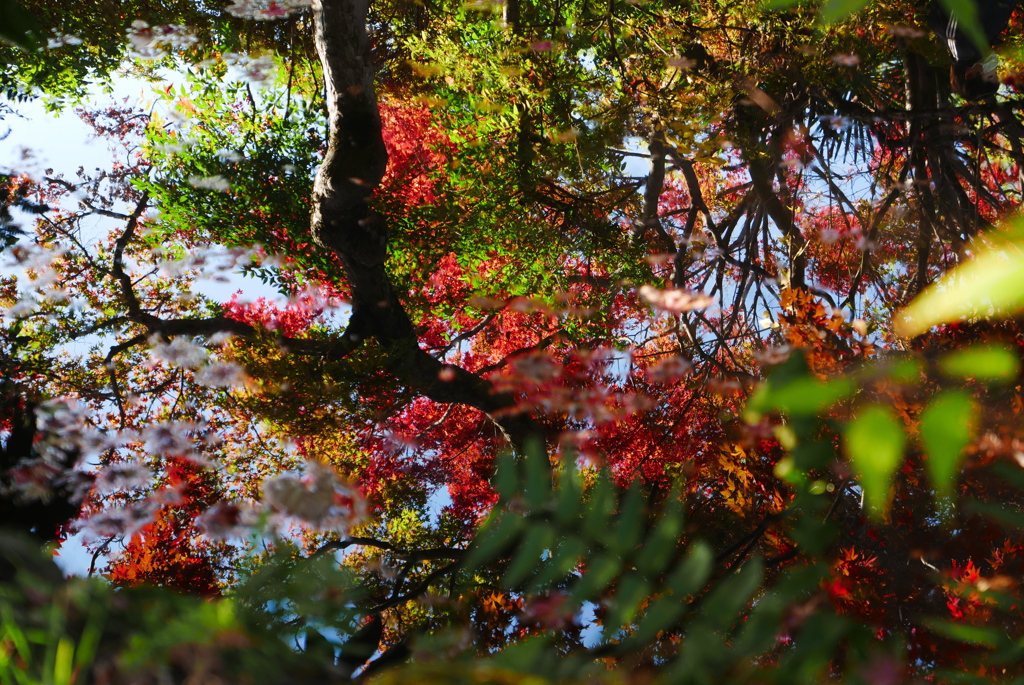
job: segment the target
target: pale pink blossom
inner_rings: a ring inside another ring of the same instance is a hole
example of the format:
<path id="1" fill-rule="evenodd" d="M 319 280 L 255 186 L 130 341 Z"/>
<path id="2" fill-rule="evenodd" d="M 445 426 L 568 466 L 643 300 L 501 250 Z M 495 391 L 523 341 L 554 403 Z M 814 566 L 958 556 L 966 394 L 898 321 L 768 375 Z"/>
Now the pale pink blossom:
<path id="1" fill-rule="evenodd" d="M 259 515 L 259 510 L 246 502 L 241 504 L 227 501 L 219 501 L 200 515 L 197 519 L 197 526 L 207 536 L 215 540 L 223 540 L 247 534 L 257 523 Z"/>
<path id="2" fill-rule="evenodd" d="M 669 355 L 649 367 L 645 368 L 645 374 L 650 381 L 657 383 L 671 382 L 682 378 L 692 370 L 693 366 L 691 362 L 681 357 L 674 355 Z"/>
<path id="3" fill-rule="evenodd" d="M 272 509 L 285 516 L 292 517 L 323 531 L 343 532 L 366 515 L 366 502 L 355 488 L 340 478 L 338 473 L 332 467 L 314 460 L 309 460 L 302 478 L 292 474 L 284 474 L 265 480 L 263 487 L 264 500 Z"/>
<path id="4" fill-rule="evenodd" d="M 205 349 L 194 343 L 192 339 L 182 336 L 174 337 L 170 342 L 161 342 L 157 340 L 151 340 L 152 347 L 150 356 L 156 361 L 184 368 L 195 369 L 202 365 L 207 358 L 209 354 Z"/>
<path id="5" fill-rule="evenodd" d="M 236 2 L 224 9 L 229 13 L 240 18 L 259 20 L 271 20 L 288 16 L 307 8 L 311 5 L 311 0 L 236 0 Z"/>
<path id="6" fill-rule="evenodd" d="M 160 508 L 157 502 L 150 500 L 144 500 L 127 507 L 106 510 L 88 518 L 81 526 L 89 537 L 96 536 L 106 538 L 120 536 L 130 536 L 155 519 L 155 513 Z"/>
<path id="7" fill-rule="evenodd" d="M 521 376 L 535 383 L 542 384 L 560 377 L 563 367 L 544 353 L 535 353 L 515 359 L 512 364 L 516 372 Z"/>
<path id="8" fill-rule="evenodd" d="M 202 386 L 213 388 L 237 388 L 244 387 L 249 380 L 243 366 L 234 362 L 215 362 L 201 368 L 195 375 L 195 381 Z"/>
<path id="9" fill-rule="evenodd" d="M 188 182 L 191 186 L 202 189 L 207 189 L 222 192 L 227 192 L 230 188 L 230 184 L 227 179 L 220 175 L 216 175 L 208 177 L 201 177 L 197 175 L 193 175 L 188 178 Z"/>
<path id="10" fill-rule="evenodd" d="M 154 474 L 149 468 L 140 462 L 133 460 L 131 461 L 108 464 L 100 469 L 95 480 L 97 492 L 104 494 L 141 488 L 149 484 Z"/>
<path id="11" fill-rule="evenodd" d="M 779 364 L 787 360 L 791 355 L 792 351 L 792 347 L 788 345 L 781 345 L 783 346 L 769 347 L 762 351 L 753 353 L 754 360 L 763 366 L 771 366 Z"/>
<path id="12" fill-rule="evenodd" d="M 661 290 L 645 284 L 638 290 L 641 298 L 659 310 L 674 314 L 705 309 L 715 302 L 714 298 L 703 293 L 686 291 L 681 289 L 673 289 Z"/>
<path id="13" fill-rule="evenodd" d="M 197 458 L 195 443 L 191 435 L 196 430 L 196 424 L 192 422 L 168 422 L 150 425 L 143 432 L 142 436 L 150 453 L 160 456 L 180 456 L 188 458 Z"/>

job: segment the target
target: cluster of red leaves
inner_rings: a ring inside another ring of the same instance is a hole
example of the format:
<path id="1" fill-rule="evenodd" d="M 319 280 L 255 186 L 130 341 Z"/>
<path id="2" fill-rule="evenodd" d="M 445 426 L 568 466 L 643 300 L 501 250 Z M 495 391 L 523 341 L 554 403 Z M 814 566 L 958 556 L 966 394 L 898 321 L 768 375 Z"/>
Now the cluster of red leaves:
<path id="1" fill-rule="evenodd" d="M 173 457 L 166 468 L 167 482 L 165 491 L 175 496 L 160 508 L 152 521 L 133 535 L 121 556 L 111 562 L 108 573 L 111 582 L 121 585 L 152 585 L 170 587 L 202 595 L 214 595 L 220 592 L 209 543 L 201 538 L 195 526 L 196 520 L 218 497 L 210 474 L 189 460 Z"/>
<path id="2" fill-rule="evenodd" d="M 322 300 L 310 293 L 302 293 L 298 297 L 290 299 L 283 309 L 275 305 L 265 298 L 261 297 L 252 302 L 240 300 L 241 290 L 222 306 L 226 317 L 271 331 L 278 331 L 286 337 L 296 337 L 307 331 L 324 311 Z"/>
<path id="3" fill-rule="evenodd" d="M 389 157 L 387 173 L 382 181 L 382 192 L 391 195 L 404 206 L 415 207 L 433 204 L 439 200 L 438 189 L 439 177 L 437 173 L 446 166 L 456 146 L 443 130 L 432 124 L 432 115 L 426 104 L 412 100 L 387 98 L 379 103 L 383 138 Z"/>

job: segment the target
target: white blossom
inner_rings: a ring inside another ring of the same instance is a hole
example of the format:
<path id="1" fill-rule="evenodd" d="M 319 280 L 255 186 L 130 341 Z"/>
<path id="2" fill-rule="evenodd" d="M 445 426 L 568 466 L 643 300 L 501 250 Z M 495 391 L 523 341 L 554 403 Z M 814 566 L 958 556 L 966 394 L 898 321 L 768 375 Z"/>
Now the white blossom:
<path id="1" fill-rule="evenodd" d="M 86 520 L 82 527 L 89 537 L 97 536 L 106 538 L 118 536 L 130 536 L 146 525 L 154 520 L 155 513 L 159 508 L 159 503 L 151 500 L 146 500 L 123 508 L 110 509 L 99 513 Z"/>
<path id="2" fill-rule="evenodd" d="M 106 439 L 93 428 L 87 425 L 85 408 L 76 402 L 60 399 L 55 399 L 40 404 L 35 410 L 37 425 L 41 436 L 36 445 L 37 452 L 44 458 L 56 463 L 62 463 L 68 452 L 78 451 L 83 452 L 92 452 L 104 449 L 107 443 Z"/>
<path id="3" fill-rule="evenodd" d="M 677 289 L 660 290 L 648 285 L 644 285 L 638 290 L 641 298 L 656 308 L 666 312 L 676 314 L 696 310 L 706 309 L 716 301 L 705 293 L 693 292 Z"/>
<path id="4" fill-rule="evenodd" d="M 55 465 L 48 460 L 40 458 L 23 462 L 15 468 L 9 469 L 5 475 L 8 482 L 0 487 L 0 493 L 12 496 L 17 501 L 25 502 L 38 501 L 47 502 L 51 497 L 61 468 Z"/>
<path id="5" fill-rule="evenodd" d="M 760 352 L 755 352 L 753 356 L 756 361 L 763 366 L 771 366 L 782 363 L 788 359 L 792 352 L 792 347 L 788 345 L 781 345 L 783 346 L 770 347 Z"/>
<path id="6" fill-rule="evenodd" d="M 206 342 L 206 346 L 211 347 L 222 347 L 230 342 L 233 338 L 234 334 L 224 331 L 220 331 L 208 337 Z"/>
<path id="7" fill-rule="evenodd" d="M 222 192 L 227 192 L 230 188 L 229 182 L 223 176 L 218 175 L 207 177 L 202 177 L 195 175 L 188 177 L 188 183 L 194 187 Z"/>
<path id="8" fill-rule="evenodd" d="M 513 361 L 513 366 L 518 373 L 527 379 L 537 383 L 546 383 L 559 377 L 562 372 L 561 366 L 545 354 L 534 354 L 518 358 Z"/>
<path id="9" fill-rule="evenodd" d="M 834 244 L 841 238 L 841 234 L 836 229 L 829 228 L 820 229 L 819 236 L 820 241 L 825 244 Z"/>
<path id="10" fill-rule="evenodd" d="M 237 1 L 224 9 L 229 13 L 240 18 L 260 20 L 271 20 L 285 17 L 309 7 L 312 0 L 235 0 Z"/>
<path id="11" fill-rule="evenodd" d="M 341 480 L 334 469 L 318 461 L 309 460 L 302 478 L 292 474 L 283 474 L 266 480 L 263 485 L 264 500 L 273 509 L 281 514 L 298 519 L 320 530 L 342 532 L 365 515 L 365 502 L 356 489 Z"/>
<path id="12" fill-rule="evenodd" d="M 104 494 L 141 488 L 149 484 L 153 476 L 153 472 L 146 466 L 138 461 L 133 460 L 125 462 L 109 464 L 101 468 L 96 477 L 96 489 L 100 494 Z"/>
<path id="13" fill-rule="evenodd" d="M 669 355 L 644 370 L 649 380 L 657 383 L 674 381 L 686 375 L 692 370 L 693 366 L 691 362 L 681 357 L 674 355 Z"/>
<path id="14" fill-rule="evenodd" d="M 158 342 L 152 341 L 151 357 L 156 361 L 184 368 L 195 369 L 202 365 L 206 360 L 209 354 L 204 348 L 194 343 L 190 338 L 179 336 L 174 338 L 169 342 Z"/>
<path id="15" fill-rule="evenodd" d="M 47 40 L 47 49 L 55 49 L 67 45 L 79 45 L 83 42 L 82 39 L 76 36 L 64 34 L 58 31 L 54 30 L 53 37 Z"/>
<path id="16" fill-rule="evenodd" d="M 129 40 L 132 45 L 135 57 L 146 60 L 157 59 L 171 50 L 187 48 L 199 41 L 184 25 L 166 25 L 151 27 L 146 21 L 136 20 L 132 24 L 129 33 Z"/>
<path id="17" fill-rule="evenodd" d="M 216 154 L 220 160 L 227 162 L 237 162 L 243 160 L 244 156 L 239 152 L 226 148 L 222 148 L 216 151 Z"/>
<path id="18" fill-rule="evenodd" d="M 215 362 L 201 368 L 195 375 L 195 381 L 202 386 L 213 388 L 236 388 L 245 386 L 248 380 L 243 367 L 239 364 L 232 362 Z"/>
<path id="19" fill-rule="evenodd" d="M 179 456 L 194 459 L 198 457 L 194 440 L 191 435 L 197 427 L 194 422 L 170 422 L 153 424 L 144 430 L 142 436 L 146 443 L 147 449 L 153 454 L 163 456 Z"/>
<path id="20" fill-rule="evenodd" d="M 244 535 L 257 524 L 260 510 L 250 504 L 222 501 L 215 504 L 200 515 L 197 519 L 197 525 L 204 534 L 215 540 L 225 540 L 229 538 Z"/>

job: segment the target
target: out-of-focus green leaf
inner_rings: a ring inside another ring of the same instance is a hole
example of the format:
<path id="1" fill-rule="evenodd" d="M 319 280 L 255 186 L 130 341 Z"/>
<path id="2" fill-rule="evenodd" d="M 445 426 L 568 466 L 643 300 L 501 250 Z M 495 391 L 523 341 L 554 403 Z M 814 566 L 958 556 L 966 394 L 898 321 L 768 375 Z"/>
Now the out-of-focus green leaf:
<path id="1" fill-rule="evenodd" d="M 639 544 L 644 523 L 644 499 L 639 483 L 635 482 L 622 499 L 618 519 L 618 524 L 612 534 L 612 539 L 607 542 L 623 554 L 633 549 Z"/>
<path id="2" fill-rule="evenodd" d="M 746 418 L 750 421 L 757 421 L 763 413 L 773 410 L 777 410 L 793 415 L 813 415 L 825 409 L 839 400 L 849 396 L 855 389 L 854 383 L 848 379 L 834 379 L 826 382 L 813 377 L 803 377 L 779 387 L 773 381 L 763 384 L 748 403 Z"/>
<path id="3" fill-rule="evenodd" d="M 759 586 L 763 576 L 763 563 L 760 558 L 754 557 L 748 561 L 737 571 L 718 584 L 703 603 L 702 610 L 710 624 L 722 630 L 739 619 L 739 613 L 751 598 Z"/>
<path id="4" fill-rule="evenodd" d="M 11 0 L 0 0 L 0 42 L 6 42 L 26 50 L 35 50 L 39 48 L 37 37 L 40 32 L 38 23 L 33 15 L 18 3 Z"/>
<path id="5" fill-rule="evenodd" d="M 71 685 L 73 677 L 73 668 L 75 648 L 74 644 L 71 639 L 66 636 L 62 636 L 57 643 L 54 660 L 53 675 L 53 681 L 54 685 Z"/>
<path id="6" fill-rule="evenodd" d="M 638 627 L 629 640 L 632 644 L 641 645 L 647 644 L 656 637 L 659 632 L 668 628 L 687 610 L 687 604 L 675 601 L 670 597 L 660 597 L 651 603 L 645 615 L 639 622 Z"/>
<path id="7" fill-rule="evenodd" d="M 595 539 L 604 539 L 609 533 L 609 523 L 615 503 L 614 487 L 610 477 L 606 474 L 601 474 L 589 494 L 589 498 L 584 508 L 584 514 L 583 527 L 586 534 Z"/>
<path id="8" fill-rule="evenodd" d="M 977 5 L 975 0 L 940 0 L 943 6 L 950 15 L 956 18 L 959 30 L 963 31 L 974 43 L 983 55 L 989 52 L 991 48 L 982 28 Z"/>
<path id="9" fill-rule="evenodd" d="M 921 440 L 928 457 L 926 464 L 934 486 L 941 497 L 947 498 L 952 496 L 963 450 L 971 438 L 971 425 L 975 420 L 977 409 L 970 396 L 965 391 L 955 390 L 941 393 L 933 399 L 921 415 Z"/>
<path id="10" fill-rule="evenodd" d="M 920 361 L 916 359 L 899 359 L 891 361 L 886 371 L 886 375 L 895 382 L 902 383 L 916 383 L 920 381 L 922 369 L 922 365 Z"/>
<path id="11" fill-rule="evenodd" d="M 1019 223 L 1011 229 L 1009 240 L 1003 239 L 993 246 L 983 250 L 972 260 L 947 273 L 927 289 L 894 318 L 894 331 L 905 338 L 919 335 L 933 326 L 976 316 L 1005 316 L 1021 310 L 1024 306 L 1024 251 L 1021 246 L 1024 231 Z"/>
<path id="12" fill-rule="evenodd" d="M 1024 512 L 1015 509 L 1011 509 L 1002 505 L 983 501 L 973 500 L 969 503 L 969 508 L 973 510 L 991 517 L 1005 524 L 1018 529 L 1024 530 Z"/>
<path id="13" fill-rule="evenodd" d="M 844 19 L 850 15 L 866 7 L 870 0 L 826 0 L 820 10 L 819 17 L 821 22 L 825 24 L 835 23 Z"/>
<path id="14" fill-rule="evenodd" d="M 639 573 L 634 571 L 625 574 L 619 582 L 612 609 L 609 613 L 607 627 L 614 630 L 630 623 L 635 615 L 640 604 L 648 595 L 651 590 L 651 584 Z"/>
<path id="15" fill-rule="evenodd" d="M 667 584 L 675 593 L 681 597 L 693 594 L 704 586 L 711 572 L 714 561 L 714 553 L 706 543 L 699 541 L 692 545 L 686 559 L 670 577 Z"/>
<path id="16" fill-rule="evenodd" d="M 904 431 L 889 409 L 880 405 L 869 405 L 861 410 L 854 420 L 845 427 L 844 440 L 846 452 L 854 468 L 860 474 L 860 484 L 863 489 L 870 516 L 881 516 L 887 511 L 892 477 L 902 460 L 904 454 L 905 436 Z"/>
<path id="17" fill-rule="evenodd" d="M 987 382 L 1007 381 L 1016 377 L 1020 369 L 1019 357 L 1007 347 L 995 345 L 976 345 L 948 354 L 940 360 L 940 367 L 945 374 L 959 378 L 970 378 Z"/>
<path id="18" fill-rule="evenodd" d="M 504 515 L 490 520 L 475 542 L 469 549 L 464 562 L 467 568 L 473 568 L 491 561 L 518 535 L 525 522 L 520 516 L 512 515 Z"/>
<path id="19" fill-rule="evenodd" d="M 580 504 L 582 496 L 582 486 L 579 473 L 574 458 L 568 457 L 564 472 L 559 480 L 559 484 L 555 518 L 559 525 L 566 526 L 576 521 L 580 514 Z"/>
<path id="20" fill-rule="evenodd" d="M 922 621 L 925 626 L 935 633 L 957 641 L 993 647 L 1006 643 L 1008 639 L 1004 633 L 996 629 L 979 626 L 966 625 L 949 621 L 929 618 Z"/>
<path id="21" fill-rule="evenodd" d="M 676 551 L 679 537 L 683 527 L 683 517 L 682 507 L 677 497 L 673 497 L 638 553 L 636 559 L 636 567 L 653 575 L 661 573 L 665 568 Z"/>
<path id="22" fill-rule="evenodd" d="M 577 538 L 570 538 L 564 540 L 558 548 L 552 551 L 551 557 L 533 581 L 535 587 L 543 588 L 549 584 L 560 581 L 576 568 L 580 558 L 587 550 L 586 544 Z"/>
<path id="23" fill-rule="evenodd" d="M 502 585 L 508 589 L 516 586 L 535 571 L 540 566 L 542 554 L 551 547 L 556 536 L 555 532 L 549 525 L 536 523 L 526 532 L 524 540 L 502 578 Z"/>
<path id="24" fill-rule="evenodd" d="M 531 440 L 525 447 L 523 459 L 525 463 L 525 499 L 531 509 L 539 509 L 547 503 L 551 487 L 551 468 L 545 448 L 535 440 Z"/>
<path id="25" fill-rule="evenodd" d="M 574 589 L 572 595 L 574 601 L 580 602 L 589 600 L 605 589 L 618 573 L 622 566 L 622 562 L 616 555 L 600 554 L 588 559 L 586 569 L 580 581 Z"/>
<path id="26" fill-rule="evenodd" d="M 515 457 L 509 452 L 505 452 L 498 457 L 494 477 L 492 481 L 494 488 L 501 498 L 509 500 L 516 496 L 519 492 L 521 485 L 518 472 L 519 470 Z"/>

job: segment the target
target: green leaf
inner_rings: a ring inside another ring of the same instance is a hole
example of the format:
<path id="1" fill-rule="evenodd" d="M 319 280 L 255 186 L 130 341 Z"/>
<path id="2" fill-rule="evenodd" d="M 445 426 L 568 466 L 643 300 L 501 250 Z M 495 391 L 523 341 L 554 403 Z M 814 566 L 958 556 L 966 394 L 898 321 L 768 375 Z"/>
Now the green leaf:
<path id="1" fill-rule="evenodd" d="M 629 624 L 635 616 L 640 604 L 650 593 L 651 585 L 640 573 L 634 571 L 625 574 L 618 584 L 612 607 L 607 619 L 606 628 L 616 630 Z"/>
<path id="2" fill-rule="evenodd" d="M 636 567 L 654 576 L 664 571 L 672 557 L 676 553 L 679 537 L 684 524 L 682 508 L 678 497 L 673 496 L 668 507 L 662 513 L 657 523 L 643 545 L 636 558 Z"/>
<path id="3" fill-rule="evenodd" d="M 945 637 L 961 642 L 986 646 L 995 647 L 1006 643 L 1008 639 L 1005 633 L 994 628 L 966 625 L 950 621 L 931 618 L 925 618 L 920 622 L 932 631 Z"/>
<path id="4" fill-rule="evenodd" d="M 36 36 L 40 34 L 40 27 L 32 13 L 13 0 L 0 0 L 0 42 L 6 42 L 25 50 L 39 50 L 39 43 Z"/>
<path id="5" fill-rule="evenodd" d="M 760 585 L 763 575 L 763 562 L 756 556 L 745 563 L 740 569 L 718 584 L 703 603 L 701 611 L 714 626 L 720 629 L 727 627 L 739 619 L 739 613 L 747 603 Z"/>
<path id="6" fill-rule="evenodd" d="M 519 493 L 521 486 L 519 479 L 519 468 L 515 457 L 511 453 L 505 452 L 498 457 L 494 476 L 492 482 L 496 491 L 503 500 L 511 500 Z"/>
<path id="7" fill-rule="evenodd" d="M 580 508 L 582 493 L 582 488 L 579 471 L 576 466 L 575 459 L 570 456 L 566 458 L 567 463 L 559 481 L 559 488 L 555 516 L 557 523 L 562 526 L 567 526 L 576 522 L 580 516 Z"/>
<path id="8" fill-rule="evenodd" d="M 915 337 L 933 326 L 977 316 L 1007 316 L 1024 308 L 1024 253 L 1018 245 L 1004 241 L 984 250 L 972 260 L 948 272 L 921 294 L 893 320 L 895 332 L 902 337 Z M 1024 230 L 1020 219 L 1011 229 L 1012 237 L 1019 241 Z"/>
<path id="9" fill-rule="evenodd" d="M 762 5 L 763 10 L 776 10 L 788 8 L 798 3 L 799 0 L 769 0 Z"/>
<path id="10" fill-rule="evenodd" d="M 866 7 L 870 0 L 827 0 L 820 9 L 819 18 L 824 25 L 835 23 L 844 19 L 850 15 Z"/>
<path id="11" fill-rule="evenodd" d="M 605 554 L 600 554 L 588 560 L 586 569 L 578 584 L 573 590 L 572 597 L 574 601 L 579 602 L 590 600 L 603 591 L 615 577 L 621 568 L 621 560 L 616 556 Z"/>
<path id="12" fill-rule="evenodd" d="M 474 569 L 491 561 L 505 549 L 519 533 L 525 522 L 520 516 L 513 514 L 499 515 L 489 520 L 470 548 L 464 561 L 464 566 L 468 569 Z"/>
<path id="13" fill-rule="evenodd" d="M 585 533 L 595 540 L 606 540 L 609 530 L 609 522 L 615 503 L 614 487 L 607 473 L 601 473 L 589 494 L 589 498 L 584 509 L 584 519 L 583 524 Z"/>
<path id="14" fill-rule="evenodd" d="M 916 359 L 896 359 L 890 361 L 886 369 L 886 374 L 889 378 L 898 383 L 910 384 L 921 382 L 922 365 L 920 361 Z"/>
<path id="15" fill-rule="evenodd" d="M 776 410 L 792 415 L 816 415 L 836 402 L 850 396 L 857 388 L 850 379 L 834 379 L 827 382 L 807 375 L 780 386 L 774 378 L 761 386 L 748 403 L 745 417 L 750 423 L 760 420 L 761 415 L 769 411 Z"/>
<path id="16" fill-rule="evenodd" d="M 552 554 L 539 573 L 533 581 L 533 585 L 538 588 L 542 588 L 548 585 L 562 580 L 572 572 L 579 563 L 580 559 L 587 550 L 586 544 L 577 538 L 570 538 L 564 540 Z"/>
<path id="17" fill-rule="evenodd" d="M 687 557 L 684 561 L 670 577 L 667 584 L 670 589 L 679 596 L 680 601 L 684 597 L 695 593 L 704 586 L 712 570 L 714 561 L 714 554 L 709 545 L 701 540 L 692 545 Z"/>
<path id="18" fill-rule="evenodd" d="M 644 521 L 644 498 L 638 481 L 635 481 L 622 500 L 618 520 L 618 524 L 608 544 L 623 553 L 633 550 L 640 542 Z"/>
<path id="19" fill-rule="evenodd" d="M 66 636 L 62 636 L 59 640 L 57 645 L 53 673 L 53 681 L 54 685 L 68 685 L 72 682 L 74 657 L 74 643 Z"/>
<path id="20" fill-rule="evenodd" d="M 1007 525 L 1017 529 L 1024 530 L 1024 512 L 1015 509 L 1011 509 L 999 504 L 972 500 L 969 504 L 969 508 L 973 510 L 991 517 Z"/>
<path id="21" fill-rule="evenodd" d="M 971 439 L 971 425 L 976 420 L 977 408 L 969 395 L 961 390 L 942 392 L 934 398 L 921 415 L 921 440 L 928 457 L 926 464 L 933 484 L 938 494 L 945 499 L 953 495 L 963 450 Z"/>
<path id="22" fill-rule="evenodd" d="M 541 565 L 541 558 L 544 552 L 551 547 L 555 538 L 555 532 L 549 524 L 535 523 L 527 532 L 521 545 L 505 572 L 501 581 L 503 587 L 512 588 L 518 585 Z"/>
<path id="23" fill-rule="evenodd" d="M 1020 361 L 1017 355 L 1008 347 L 996 345 L 976 345 L 948 354 L 939 361 L 940 369 L 948 376 L 959 378 L 972 378 L 976 380 L 987 382 L 1009 381 L 1016 377 L 1020 370 Z"/>
<path id="24" fill-rule="evenodd" d="M 637 645 L 637 649 L 655 639 L 659 632 L 672 626 L 686 610 L 687 605 L 674 601 L 673 597 L 662 597 L 654 601 L 640 622 L 636 631 L 630 638 L 630 644 Z"/>
<path id="25" fill-rule="evenodd" d="M 956 18 L 959 30 L 963 31 L 968 36 L 983 55 L 987 54 L 992 50 L 985 35 L 980 19 L 976 2 L 972 0 L 941 0 L 941 4 L 951 16 Z"/>
<path id="26" fill-rule="evenodd" d="M 892 477 L 899 466 L 904 455 L 905 435 L 901 426 L 888 408 L 880 405 L 869 405 L 861 410 L 857 417 L 845 427 L 844 440 L 846 452 L 854 468 L 860 474 L 860 484 L 864 492 L 869 514 L 874 517 L 884 515 L 888 508 Z"/>
<path id="27" fill-rule="evenodd" d="M 551 492 L 551 466 L 544 446 L 538 440 L 532 440 L 526 446 L 523 457 L 525 465 L 525 501 L 532 510 L 542 509 L 547 503 Z"/>

